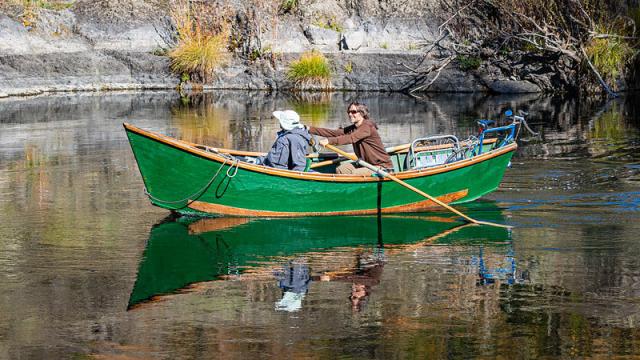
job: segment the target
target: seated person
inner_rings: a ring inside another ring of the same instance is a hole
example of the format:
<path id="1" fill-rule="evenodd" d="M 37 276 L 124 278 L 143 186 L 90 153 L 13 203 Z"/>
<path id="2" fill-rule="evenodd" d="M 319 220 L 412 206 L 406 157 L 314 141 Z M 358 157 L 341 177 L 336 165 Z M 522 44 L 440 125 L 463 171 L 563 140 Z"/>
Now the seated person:
<path id="1" fill-rule="evenodd" d="M 385 149 L 381 139 L 377 131 L 377 125 L 369 116 L 369 110 L 365 104 L 354 102 L 349 105 L 347 113 L 350 119 L 351 125 L 344 128 L 334 130 L 309 126 L 308 129 L 311 134 L 323 136 L 327 138 L 319 141 L 322 146 L 327 144 L 336 145 L 340 145 L 353 144 L 354 152 L 357 157 L 373 165 L 388 171 L 393 171 L 393 164 Z M 346 162 L 336 168 L 338 174 L 370 175 L 374 173 L 369 169 L 350 162 Z"/>
<path id="2" fill-rule="evenodd" d="M 309 145 L 311 139 L 311 135 L 300 122 L 300 117 L 294 110 L 286 110 L 284 111 L 274 111 L 273 116 L 278 119 L 281 129 L 277 134 L 277 138 L 267 155 L 256 158 L 256 163 L 274 168 L 298 171 L 304 171 L 306 167 L 307 146 Z"/>

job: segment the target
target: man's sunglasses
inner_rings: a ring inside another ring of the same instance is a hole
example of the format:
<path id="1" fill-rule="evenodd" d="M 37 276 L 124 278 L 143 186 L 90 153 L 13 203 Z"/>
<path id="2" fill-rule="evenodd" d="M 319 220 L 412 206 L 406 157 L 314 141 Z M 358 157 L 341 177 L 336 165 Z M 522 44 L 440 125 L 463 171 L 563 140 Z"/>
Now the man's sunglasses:
<path id="1" fill-rule="evenodd" d="M 355 114 L 359 112 L 358 110 L 348 110 L 347 113 L 351 114 Z"/>

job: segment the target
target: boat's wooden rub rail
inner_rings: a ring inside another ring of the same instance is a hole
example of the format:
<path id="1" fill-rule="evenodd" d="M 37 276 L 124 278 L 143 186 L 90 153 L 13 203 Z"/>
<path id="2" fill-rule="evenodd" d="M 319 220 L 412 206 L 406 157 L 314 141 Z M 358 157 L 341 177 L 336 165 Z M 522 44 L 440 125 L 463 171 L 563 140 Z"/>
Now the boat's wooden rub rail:
<path id="1" fill-rule="evenodd" d="M 369 182 L 392 181 L 388 179 L 371 176 L 363 176 L 336 174 L 311 173 L 277 169 L 243 162 L 240 162 L 236 165 L 241 169 L 280 177 L 312 181 L 335 182 Z M 516 150 L 517 146 L 515 142 L 498 149 L 487 152 L 472 158 L 424 169 L 407 171 L 393 174 L 400 179 L 405 180 L 433 175 L 465 167 L 491 159 Z M 181 150 L 199 157 L 215 161 L 219 163 L 229 163 L 229 160 L 216 153 L 199 148 L 194 144 L 176 139 L 160 134 L 144 130 L 127 123 L 122 123 L 126 130 Z"/>
<path id="2" fill-rule="evenodd" d="M 373 215 L 379 212 L 383 214 L 391 213 L 412 212 L 418 212 L 437 209 L 441 207 L 430 200 L 425 200 L 409 204 L 395 206 L 379 209 L 373 209 L 321 212 L 285 212 L 258 210 L 240 208 L 211 203 L 196 201 L 190 202 L 188 207 L 195 210 L 211 214 L 216 214 L 228 216 L 253 217 L 289 217 L 312 216 L 340 216 Z M 437 197 L 437 199 L 443 202 L 448 203 L 456 201 L 464 197 L 468 194 L 468 189 L 458 191 Z"/>

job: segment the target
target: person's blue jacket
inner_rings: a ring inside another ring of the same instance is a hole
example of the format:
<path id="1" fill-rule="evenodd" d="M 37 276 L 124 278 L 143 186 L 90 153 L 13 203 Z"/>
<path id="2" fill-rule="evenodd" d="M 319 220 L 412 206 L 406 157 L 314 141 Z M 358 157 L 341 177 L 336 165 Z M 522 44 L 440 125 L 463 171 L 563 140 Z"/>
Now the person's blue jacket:
<path id="1" fill-rule="evenodd" d="M 277 138 L 267 155 L 258 159 L 261 164 L 275 168 L 292 170 L 297 171 L 304 171 L 306 164 L 307 147 L 309 144 L 311 136 L 307 130 L 303 128 L 295 128 L 291 130 L 282 130 L 277 133 Z"/>

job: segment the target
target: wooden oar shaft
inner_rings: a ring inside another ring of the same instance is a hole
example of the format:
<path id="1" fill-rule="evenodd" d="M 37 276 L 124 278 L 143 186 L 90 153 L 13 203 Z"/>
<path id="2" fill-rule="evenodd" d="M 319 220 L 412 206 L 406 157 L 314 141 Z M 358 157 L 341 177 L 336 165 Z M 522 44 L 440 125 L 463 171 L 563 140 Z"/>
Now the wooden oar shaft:
<path id="1" fill-rule="evenodd" d="M 427 198 L 437 204 L 456 214 L 473 223 L 479 223 L 476 220 L 468 216 L 445 203 L 436 198 L 399 179 L 392 175 L 387 173 L 386 176 L 392 180 L 405 187 L 406 188 L 411 190 Z"/>
<path id="2" fill-rule="evenodd" d="M 383 170 L 357 158 L 355 155 L 347 153 L 331 145 L 327 144 L 325 148 L 329 149 L 356 162 L 361 165 L 381 175 L 390 179 L 408 189 L 428 199 L 450 211 L 460 216 L 471 223 L 489 225 L 499 227 L 504 227 L 509 228 L 509 226 L 476 220 L 468 216 L 445 203 L 434 197 L 424 192 L 390 174 Z"/>
<path id="3" fill-rule="evenodd" d="M 316 163 L 313 164 L 309 167 L 312 169 L 329 165 L 333 164 L 338 163 L 345 160 L 345 158 L 343 157 L 338 157 L 338 158 L 330 160 L 323 161 Z"/>
<path id="4" fill-rule="evenodd" d="M 422 191 L 390 174 L 385 171 L 375 167 L 361 160 L 356 160 L 360 165 L 368 168 L 373 171 L 390 179 L 403 186 L 404 187 L 417 193 L 450 211 L 462 217 L 468 221 L 474 223 L 479 223 L 478 221 L 468 216 L 445 203 L 441 201 L 435 197 L 428 194 Z"/>
<path id="5" fill-rule="evenodd" d="M 350 159 L 350 160 L 357 161 L 358 159 L 356 155 L 352 153 L 348 153 L 332 145 L 328 144 L 326 145 L 324 145 L 324 147 L 337 153 L 338 154 Z"/>

